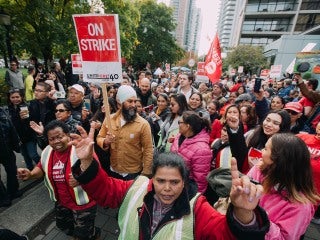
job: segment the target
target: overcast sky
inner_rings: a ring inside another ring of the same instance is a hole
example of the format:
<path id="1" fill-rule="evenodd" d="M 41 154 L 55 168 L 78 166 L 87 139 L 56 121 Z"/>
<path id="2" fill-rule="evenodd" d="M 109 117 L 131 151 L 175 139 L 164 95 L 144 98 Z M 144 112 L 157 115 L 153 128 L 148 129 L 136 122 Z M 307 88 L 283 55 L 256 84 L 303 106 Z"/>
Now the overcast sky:
<path id="1" fill-rule="evenodd" d="M 198 54 L 199 56 L 207 53 L 209 49 L 212 40 L 216 32 L 217 24 L 218 19 L 219 15 L 220 0 L 196 0 L 196 3 L 199 8 L 201 8 L 202 20 L 201 32 L 199 48 L 199 52 Z M 171 1 L 169 0 L 158 0 L 158 2 L 163 2 L 167 4 Z"/>

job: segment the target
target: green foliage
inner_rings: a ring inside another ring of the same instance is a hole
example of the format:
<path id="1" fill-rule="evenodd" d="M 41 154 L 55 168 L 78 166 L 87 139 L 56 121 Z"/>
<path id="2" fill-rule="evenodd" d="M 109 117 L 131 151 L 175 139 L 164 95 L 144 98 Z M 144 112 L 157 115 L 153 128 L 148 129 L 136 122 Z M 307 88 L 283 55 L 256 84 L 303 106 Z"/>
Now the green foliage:
<path id="1" fill-rule="evenodd" d="M 134 3 L 130 0 L 106 0 L 103 1 L 105 8 L 105 13 L 110 14 L 118 14 L 119 18 L 120 37 L 121 47 L 121 55 L 126 58 L 130 59 L 133 53 L 134 47 L 137 41 L 137 32 L 136 32 L 140 19 L 140 14 L 138 9 Z"/>
<path id="2" fill-rule="evenodd" d="M 46 64 L 53 59 L 63 57 L 68 58 L 71 53 L 79 52 L 75 32 L 72 16 L 74 14 L 90 13 L 90 7 L 86 0 L 10 0 L 1 2 L 0 7 L 5 12 L 11 16 L 11 42 L 15 56 L 29 56 L 33 55 L 44 60 Z M 118 14 L 119 18 L 121 50 L 122 56 L 129 61 L 144 64 L 150 62 L 154 68 L 159 63 L 173 63 L 180 59 L 183 54 L 183 50 L 177 46 L 171 32 L 174 30 L 175 26 L 172 16 L 172 10 L 163 4 L 159 4 L 154 0 L 102 0 L 104 4 L 106 14 Z M 0 55 L 5 56 L 6 50 L 5 41 L 0 41 Z M 5 36 L 5 30 L 3 26 L 0 26 L 0 37 Z"/>
<path id="3" fill-rule="evenodd" d="M 264 56 L 262 47 L 253 46 L 247 45 L 240 45 L 234 49 L 229 53 L 228 52 L 227 58 L 224 59 L 224 69 L 229 66 L 230 66 L 237 69 L 240 65 L 244 67 L 244 73 L 252 73 L 250 74 L 256 73 L 258 69 L 263 68 L 267 68 L 268 64 L 267 60 Z"/>
<path id="4" fill-rule="evenodd" d="M 89 11 L 89 6 L 83 1 L 77 0 L 21 0 L 17 1 L 7 1 L 3 7 L 5 12 L 11 16 L 11 31 L 14 54 L 20 56 L 26 49 L 30 55 L 34 55 L 43 58 L 45 61 L 53 59 L 53 57 L 57 57 L 66 56 L 72 52 L 78 52 L 78 50 L 72 18 L 72 14 L 79 13 L 84 13 Z"/>
<path id="5" fill-rule="evenodd" d="M 164 4 L 159 4 L 154 0 L 136 0 L 141 16 L 141 19 L 137 31 L 138 40 L 133 53 L 132 61 L 137 69 L 142 68 L 149 62 L 153 68 L 164 63 L 173 63 L 177 61 L 182 57 L 184 52 L 176 43 L 171 33 L 175 28 L 175 24 L 172 16 L 173 10 Z"/>

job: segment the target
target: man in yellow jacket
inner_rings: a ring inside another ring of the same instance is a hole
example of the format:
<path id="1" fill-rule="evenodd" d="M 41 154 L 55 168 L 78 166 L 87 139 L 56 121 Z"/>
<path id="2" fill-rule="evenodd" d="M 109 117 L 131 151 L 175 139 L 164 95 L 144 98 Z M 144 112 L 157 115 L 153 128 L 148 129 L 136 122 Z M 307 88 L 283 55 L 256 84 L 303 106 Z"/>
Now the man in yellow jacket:
<path id="1" fill-rule="evenodd" d="M 119 87 L 117 94 L 117 102 L 120 106 L 120 108 L 115 114 L 111 115 L 111 130 L 107 128 L 107 123 L 105 119 L 97 138 L 97 142 L 100 147 L 107 151 L 110 151 L 110 170 L 108 174 L 116 178 L 127 180 L 133 179 L 140 174 L 150 176 L 153 156 L 152 136 L 150 126 L 148 122 L 137 114 L 136 103 L 137 95 L 134 89 L 131 86 L 123 85 Z"/>

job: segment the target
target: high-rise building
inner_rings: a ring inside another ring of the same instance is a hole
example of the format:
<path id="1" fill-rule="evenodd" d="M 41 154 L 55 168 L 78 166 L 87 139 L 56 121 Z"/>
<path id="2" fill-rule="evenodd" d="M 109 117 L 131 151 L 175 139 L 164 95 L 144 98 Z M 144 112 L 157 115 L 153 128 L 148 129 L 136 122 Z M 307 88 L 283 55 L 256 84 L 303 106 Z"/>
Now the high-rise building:
<path id="1" fill-rule="evenodd" d="M 265 46 L 285 35 L 319 34 L 320 28 L 320 0 L 236 0 L 226 0 L 221 2 L 221 9 L 218 27 L 221 44 L 221 47 L 226 50 L 241 44 L 245 44 Z"/>
<path id="2" fill-rule="evenodd" d="M 170 0 L 170 7 L 172 7 L 174 11 L 173 16 L 176 22 L 177 26 L 173 34 L 174 34 L 177 42 L 181 47 L 187 51 L 192 51 L 197 52 L 199 47 L 200 30 L 201 22 L 201 13 L 200 9 L 196 7 L 195 0 Z"/>

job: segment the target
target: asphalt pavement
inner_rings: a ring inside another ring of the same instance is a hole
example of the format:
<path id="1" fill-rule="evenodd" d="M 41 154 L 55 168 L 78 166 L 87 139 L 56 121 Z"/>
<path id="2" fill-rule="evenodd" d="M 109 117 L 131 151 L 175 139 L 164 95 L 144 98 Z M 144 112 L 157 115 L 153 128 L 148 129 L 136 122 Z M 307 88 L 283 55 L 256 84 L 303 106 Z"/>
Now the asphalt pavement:
<path id="1" fill-rule="evenodd" d="M 19 234 L 23 234 L 28 236 L 30 240 L 62 240 L 71 239 L 55 227 L 54 208 L 54 204 L 49 198 L 49 194 L 42 181 L 29 180 L 27 181 L 20 181 L 20 188 L 24 193 L 22 197 L 14 200 L 11 206 L 6 208 L 0 208 L 0 228 L 7 228 Z M 99 207 L 96 219 L 96 225 L 102 229 L 101 240 L 114 240 L 118 238 L 119 230 L 116 217 L 117 215 L 118 209 L 111 209 Z M 318 225 L 311 223 L 308 228 L 304 240 L 320 240 L 320 225 Z M 21 168 L 25 166 L 21 155 L 17 153 L 17 166 Z M 2 180 L 6 182 L 4 169 L 1 166 L 1 172 Z"/>

